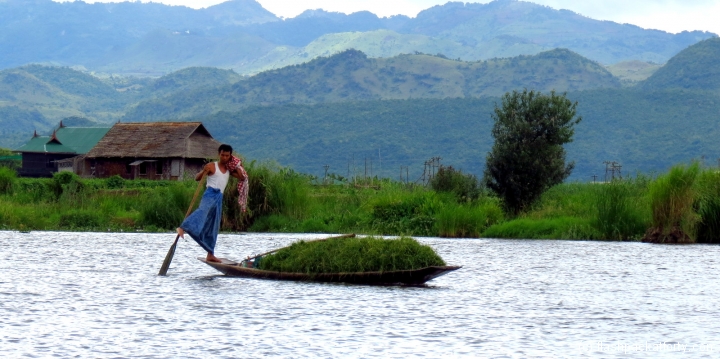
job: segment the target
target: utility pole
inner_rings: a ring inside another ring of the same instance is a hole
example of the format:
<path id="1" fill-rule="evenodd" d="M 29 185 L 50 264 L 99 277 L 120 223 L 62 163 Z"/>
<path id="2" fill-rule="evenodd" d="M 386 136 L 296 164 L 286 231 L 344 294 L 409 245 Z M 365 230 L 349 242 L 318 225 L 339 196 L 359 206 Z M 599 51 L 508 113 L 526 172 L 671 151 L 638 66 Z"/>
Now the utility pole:
<path id="1" fill-rule="evenodd" d="M 323 166 L 325 172 L 324 173 L 323 185 L 327 184 L 327 173 L 330 166 L 326 164 L 326 165 Z"/>
<path id="2" fill-rule="evenodd" d="M 593 183 L 597 183 L 596 182 L 598 176 L 595 174 L 591 176 L 593 179 Z"/>

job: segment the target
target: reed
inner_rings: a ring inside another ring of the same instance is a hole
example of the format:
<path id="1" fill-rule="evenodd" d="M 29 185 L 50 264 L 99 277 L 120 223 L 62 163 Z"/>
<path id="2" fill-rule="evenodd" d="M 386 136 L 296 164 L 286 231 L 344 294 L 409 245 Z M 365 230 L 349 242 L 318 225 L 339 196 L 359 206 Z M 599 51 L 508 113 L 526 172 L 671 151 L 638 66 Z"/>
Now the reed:
<path id="1" fill-rule="evenodd" d="M 697 241 L 704 243 L 716 243 L 720 242 L 720 172 L 716 170 L 706 170 L 701 172 L 696 182 L 697 195 L 697 199 L 694 205 L 700 218 L 697 224 Z"/>
<path id="2" fill-rule="evenodd" d="M 486 203 L 465 205 L 453 203 L 449 203 L 437 212 L 436 217 L 436 223 L 438 232 L 441 237 L 457 238 L 480 237 L 485 229 L 492 225 L 500 222 L 504 216 L 502 210 L 497 201 L 486 201 Z"/>
<path id="3" fill-rule="evenodd" d="M 609 183 L 596 185 L 596 194 L 594 202 L 597 209 L 597 214 L 594 224 L 602 239 L 624 241 L 638 239 L 642 236 L 649 225 L 649 212 L 646 197 L 647 189 L 646 182 L 641 179 L 637 180 L 630 179 L 626 180 L 615 180 Z"/>
<path id="4" fill-rule="evenodd" d="M 290 246 L 270 255 L 266 256 L 259 261 L 259 269 L 283 272 L 310 273 L 332 273 L 378 271 L 410 270 L 433 266 L 444 266 L 445 262 L 433 249 L 426 245 L 422 245 L 413 238 L 407 237 L 391 240 L 380 238 L 368 237 L 366 238 L 338 238 L 321 241 L 306 242 L 302 241 L 294 243 Z"/>
<path id="5" fill-rule="evenodd" d="M 673 166 L 667 174 L 660 176 L 650 184 L 649 192 L 652 214 L 652 227 L 648 232 L 643 240 L 662 243 L 694 243 L 696 239 L 696 228 L 699 218 L 693 207 L 697 192 L 694 184 L 700 172 L 699 164 L 695 162 L 687 166 Z"/>
<path id="6" fill-rule="evenodd" d="M 591 220 L 582 218 L 572 217 L 557 217 L 543 219 L 521 218 L 501 223 L 491 226 L 483 233 L 483 237 L 490 238 L 525 239 L 568 239 L 581 240 L 598 239 L 599 235 L 592 225 Z"/>
<path id="7" fill-rule="evenodd" d="M 157 189 L 148 194 L 147 197 L 138 203 L 138 207 L 140 214 L 140 223 L 145 226 L 153 226 L 157 228 L 169 230 L 173 229 L 180 225 L 183 221 L 189 204 L 190 204 L 193 194 L 193 189 L 181 182 L 179 182 L 166 187 Z"/>

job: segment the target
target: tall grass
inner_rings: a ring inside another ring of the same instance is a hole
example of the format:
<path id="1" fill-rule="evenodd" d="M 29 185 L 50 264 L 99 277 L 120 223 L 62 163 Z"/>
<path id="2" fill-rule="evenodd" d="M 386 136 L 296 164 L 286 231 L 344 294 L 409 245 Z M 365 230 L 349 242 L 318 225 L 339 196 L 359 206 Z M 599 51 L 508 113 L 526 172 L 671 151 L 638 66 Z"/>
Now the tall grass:
<path id="1" fill-rule="evenodd" d="M 537 219 L 529 218 L 521 218 L 497 224 L 490 227 L 483 233 L 483 237 L 490 238 L 529 239 L 575 239 L 579 240 L 598 239 L 598 234 L 591 224 L 592 220 L 574 217 L 556 217 L 554 218 Z"/>
<path id="2" fill-rule="evenodd" d="M 0 195 L 8 194 L 12 192 L 13 188 L 16 178 L 16 173 L 13 169 L 7 168 L 9 167 L 0 166 Z"/>
<path id="3" fill-rule="evenodd" d="M 694 207 L 697 208 L 697 212 L 700 217 L 700 221 L 697 225 L 697 241 L 705 243 L 715 243 L 720 242 L 720 172 L 713 170 L 707 170 L 702 172 L 696 180 L 697 196 L 698 196 Z"/>
<path id="4" fill-rule="evenodd" d="M 193 195 L 193 189 L 188 187 L 184 182 L 179 182 L 167 187 L 156 189 L 147 196 L 144 200 L 139 203 L 140 219 L 141 224 L 147 226 L 153 226 L 162 229 L 170 230 L 175 228 L 183 222 Z M 202 193 L 200 193 L 196 201 L 195 206 L 197 206 L 200 201 Z"/>
<path id="5" fill-rule="evenodd" d="M 696 162 L 686 166 L 673 166 L 668 173 L 659 177 L 650 184 L 649 192 L 652 214 L 652 227 L 658 237 L 656 241 L 663 243 L 665 242 L 692 243 L 696 241 L 696 228 L 699 218 L 693 207 L 697 192 L 694 184 L 700 173 L 700 165 Z M 670 233 L 679 238 L 670 239 Z"/>
<path id="6" fill-rule="evenodd" d="M 625 180 L 615 180 L 609 183 L 596 185 L 596 196 L 594 202 L 598 212 L 594 224 L 603 239 L 614 240 L 625 240 L 640 239 L 649 226 L 649 211 L 646 210 L 647 206 L 646 200 L 647 184 L 644 178 Z"/>
<path id="7" fill-rule="evenodd" d="M 483 203 L 463 205 L 463 204 L 450 203 L 443 207 L 436 213 L 436 219 L 437 231 L 441 237 L 459 238 L 480 237 L 485 229 L 501 221 L 504 216 L 502 210 L 497 201 L 487 201 Z"/>
<path id="8" fill-rule="evenodd" d="M 442 266 L 446 263 L 428 245 L 422 245 L 412 238 L 407 237 L 391 240 L 371 237 L 367 238 L 336 238 L 323 241 L 306 242 L 302 241 L 294 243 L 290 246 L 263 258 L 259 262 L 259 268 L 266 270 L 285 272 L 310 273 L 331 273 L 377 271 L 411 270 L 432 266 Z"/>

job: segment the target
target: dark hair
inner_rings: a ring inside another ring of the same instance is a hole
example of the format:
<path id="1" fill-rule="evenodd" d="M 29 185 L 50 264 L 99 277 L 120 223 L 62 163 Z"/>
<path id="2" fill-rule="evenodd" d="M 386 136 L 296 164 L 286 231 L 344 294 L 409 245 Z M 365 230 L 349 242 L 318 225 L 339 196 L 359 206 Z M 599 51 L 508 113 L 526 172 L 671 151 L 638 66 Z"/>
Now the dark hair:
<path id="1" fill-rule="evenodd" d="M 231 146 L 226 144 L 223 144 L 219 147 L 218 152 L 218 153 L 223 152 L 230 152 L 232 155 L 233 150 Z"/>

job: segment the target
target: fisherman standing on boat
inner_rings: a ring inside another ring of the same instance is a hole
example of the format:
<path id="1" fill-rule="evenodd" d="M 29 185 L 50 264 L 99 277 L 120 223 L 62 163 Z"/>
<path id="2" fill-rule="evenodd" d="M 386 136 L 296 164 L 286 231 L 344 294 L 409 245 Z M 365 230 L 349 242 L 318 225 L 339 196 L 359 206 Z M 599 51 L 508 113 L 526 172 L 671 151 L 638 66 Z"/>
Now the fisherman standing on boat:
<path id="1" fill-rule="evenodd" d="M 238 160 L 232 156 L 232 147 L 224 143 L 218 150 L 220 161 L 206 164 L 201 172 L 196 175 L 195 180 L 200 182 L 207 173 L 207 188 L 203 195 L 198 209 L 189 215 L 177 229 L 178 235 L 183 238 L 186 232 L 208 253 L 206 258 L 207 262 L 222 262 L 214 255 L 214 251 L 222 217 L 223 193 L 231 175 L 236 178 L 242 183 L 246 178 L 245 171 L 239 166 L 231 169 L 228 164 Z"/>

